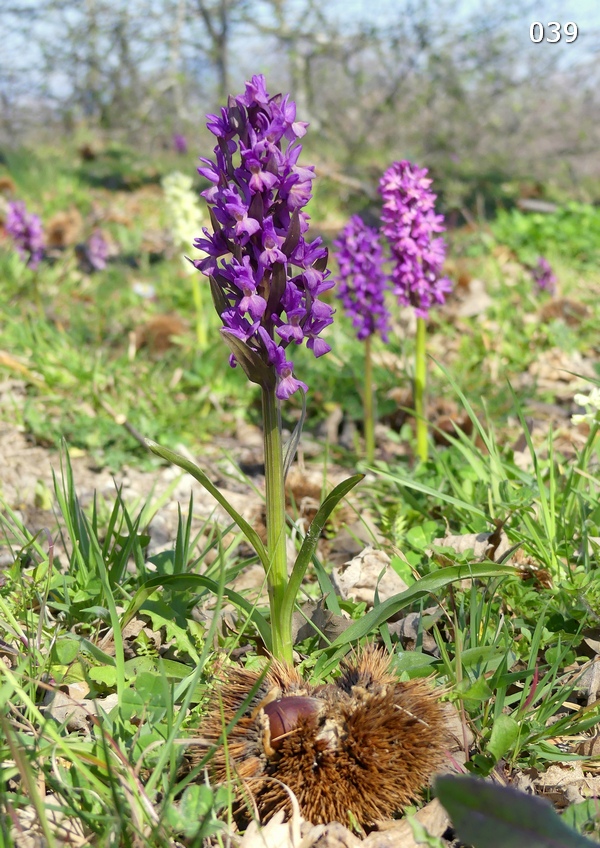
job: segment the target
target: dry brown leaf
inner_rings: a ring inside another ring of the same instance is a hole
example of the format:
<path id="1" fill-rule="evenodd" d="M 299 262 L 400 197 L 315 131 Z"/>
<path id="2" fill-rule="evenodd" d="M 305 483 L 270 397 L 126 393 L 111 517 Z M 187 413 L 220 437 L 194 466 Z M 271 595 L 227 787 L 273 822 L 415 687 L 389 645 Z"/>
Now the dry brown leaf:
<path id="1" fill-rule="evenodd" d="M 366 511 L 362 511 L 359 520 L 346 523 L 334 537 L 328 541 L 327 561 L 336 566 L 342 565 L 360 553 L 366 545 L 370 544 L 374 541 L 378 543 L 384 541 L 371 514 Z"/>
<path id="2" fill-rule="evenodd" d="M 311 848 L 360 848 L 361 840 L 347 828 L 339 822 L 332 822 L 325 825 L 313 826 L 312 836 L 316 840 L 312 843 Z"/>
<path id="3" fill-rule="evenodd" d="M 80 239 L 83 228 L 83 220 L 79 211 L 75 207 L 65 211 L 60 211 L 54 214 L 47 223 L 45 230 L 46 242 L 48 247 L 54 247 L 63 248 L 74 244 Z"/>
<path id="4" fill-rule="evenodd" d="M 249 566 L 241 571 L 231 583 L 236 592 L 243 593 L 251 592 L 251 597 L 255 597 L 257 594 L 264 597 L 266 592 L 266 578 L 264 568 L 259 564 Z"/>
<path id="5" fill-rule="evenodd" d="M 329 470 L 325 487 L 322 470 L 296 466 L 292 466 L 288 474 L 285 485 L 286 491 L 286 506 L 288 513 L 297 521 L 301 518 L 301 523 L 306 530 L 319 508 L 326 494 L 331 488 L 347 478 L 345 472 Z M 335 510 L 328 522 L 329 526 L 333 525 L 337 527 L 350 521 L 354 518 L 355 514 L 351 507 L 342 502 Z"/>
<path id="6" fill-rule="evenodd" d="M 594 736 L 579 743 L 575 752 L 583 756 L 596 757 L 600 757 L 600 732 Z"/>
<path id="7" fill-rule="evenodd" d="M 325 597 L 316 602 L 309 602 L 303 605 L 301 609 L 294 613 L 292 623 L 292 634 L 294 645 L 312 636 L 317 632 L 323 634 L 319 641 L 319 647 L 324 647 L 328 645 L 353 623 L 349 618 L 333 613 L 325 607 Z"/>
<path id="8" fill-rule="evenodd" d="M 529 387 L 535 385 L 540 393 L 552 393 L 557 400 L 571 400 L 576 392 L 586 389 L 589 385 L 588 378 L 594 379 L 595 373 L 594 362 L 590 359 L 586 359 L 578 350 L 568 353 L 559 348 L 553 348 L 546 351 L 541 351 L 529 367 L 527 372 L 519 377 L 516 382 L 518 389 Z"/>
<path id="9" fill-rule="evenodd" d="M 459 293 L 464 290 L 468 290 L 470 283 L 473 278 L 473 260 L 467 257 L 453 257 L 446 260 L 444 267 L 446 273 L 455 283 L 455 291 Z"/>
<path id="10" fill-rule="evenodd" d="M 59 844 L 77 847 L 89 844 L 89 838 L 85 833 L 80 819 L 67 817 L 63 811 L 63 804 L 59 796 L 50 794 L 44 797 L 47 821 Z M 15 814 L 18 824 L 11 830 L 12 844 L 17 848 L 44 848 L 46 841 L 43 837 L 37 814 L 32 805 L 16 810 Z"/>
<path id="11" fill-rule="evenodd" d="M 365 839 L 360 844 L 365 848 L 401 848 L 418 848 L 418 844 L 414 839 L 412 827 L 407 819 L 394 822 L 390 828 L 382 831 L 374 831 Z"/>
<path id="12" fill-rule="evenodd" d="M 323 826 L 311 826 L 300 814 L 298 804 L 292 792 L 288 792 L 292 803 L 292 816 L 285 822 L 285 811 L 282 810 L 275 814 L 266 825 L 262 826 L 253 819 L 238 844 L 238 848 L 311 848 L 323 831 Z"/>
<path id="13" fill-rule="evenodd" d="M 578 803 L 590 797 L 598 797 L 600 793 L 600 778 L 584 774 L 582 763 L 571 763 L 567 764 L 556 764 L 549 767 L 545 773 L 539 775 L 535 781 L 536 787 L 558 807 L 564 807 L 574 803 Z"/>
<path id="14" fill-rule="evenodd" d="M 563 320 L 568 326 L 578 326 L 584 319 L 590 315 L 590 309 L 583 303 L 567 298 L 554 298 L 547 302 L 539 309 L 538 313 L 542 321 L 547 321 L 559 319 Z"/>
<path id="15" fill-rule="evenodd" d="M 451 753 L 468 749 L 473 745 L 475 738 L 473 733 L 467 723 L 462 721 L 460 714 L 455 704 L 447 702 L 442 705 L 446 716 L 446 725 L 448 733 L 452 741 L 448 748 Z"/>
<path id="16" fill-rule="evenodd" d="M 600 658 L 585 664 L 583 670 L 578 669 L 574 676 L 575 691 L 581 693 L 586 699 L 587 706 L 596 701 L 600 693 Z"/>
<path id="17" fill-rule="evenodd" d="M 473 550 L 473 559 L 476 561 L 482 561 L 489 557 L 490 553 L 490 549 L 494 549 L 494 560 L 498 561 L 506 552 L 510 550 L 511 544 L 505 533 L 501 530 L 498 544 L 494 547 L 496 540 L 494 537 L 497 531 L 493 533 L 464 534 L 460 535 L 448 535 L 442 538 L 438 538 L 434 539 L 434 544 L 445 547 L 449 547 L 459 553 L 464 553 L 469 550 Z"/>
<path id="18" fill-rule="evenodd" d="M 161 354 L 174 345 L 174 337 L 185 335 L 188 330 L 188 325 L 178 315 L 155 315 L 137 328 L 134 332 L 134 343 L 136 351 L 144 347 L 148 347 L 152 354 Z"/>
<path id="19" fill-rule="evenodd" d="M 398 575 L 391 566 L 389 556 L 384 552 L 367 547 L 359 554 L 340 568 L 334 568 L 332 572 L 332 581 L 339 595 L 345 600 L 350 599 L 356 602 L 364 602 L 369 606 L 373 606 L 376 591 L 381 602 L 408 589 L 407 585 Z"/>
<path id="20" fill-rule="evenodd" d="M 381 368 L 398 377 L 405 379 L 406 371 L 406 363 L 404 358 L 382 346 L 378 351 L 373 351 L 373 362 L 376 366 Z"/>
<path id="21" fill-rule="evenodd" d="M 511 776 L 510 783 L 511 786 L 518 790 L 528 794 L 535 794 L 535 786 L 531 770 L 527 770 L 523 771 L 517 771 Z"/>
<path id="22" fill-rule="evenodd" d="M 487 292 L 485 283 L 479 279 L 471 279 L 466 293 L 461 295 L 461 301 L 455 313 L 461 317 L 476 317 L 486 312 L 493 302 L 493 298 Z"/>
<path id="23" fill-rule="evenodd" d="M 437 799 L 434 799 L 413 816 L 397 821 L 383 822 L 379 823 L 380 830 L 373 832 L 362 841 L 363 848 L 417 848 L 425 843 L 416 837 L 411 822 L 413 820 L 422 826 L 430 836 L 441 837 L 448 827 L 450 823 L 449 817 Z"/>
<path id="24" fill-rule="evenodd" d="M 7 175 L 2 175 L 0 178 L 0 195 L 13 195 L 17 193 L 17 187 L 12 178 Z"/>
<path id="25" fill-rule="evenodd" d="M 416 813 L 414 817 L 428 832 L 432 836 L 436 836 L 441 837 L 448 827 L 450 823 L 448 815 L 440 803 L 437 799 L 434 799 Z"/>
<path id="26" fill-rule="evenodd" d="M 118 696 L 114 694 L 109 695 L 105 698 L 93 700 L 81 697 L 81 691 L 87 692 L 89 688 L 86 684 L 78 683 L 68 685 L 68 693 L 61 690 L 53 692 L 48 692 L 45 710 L 46 715 L 50 715 L 60 724 L 66 723 L 67 729 L 71 731 L 85 731 L 89 733 L 90 717 L 100 715 L 99 706 L 105 712 L 109 712 L 118 702 Z"/>
<path id="27" fill-rule="evenodd" d="M 152 230 L 150 229 L 145 229 L 141 246 L 141 252 L 151 253 L 160 255 L 168 251 L 169 243 L 163 231 L 159 229 Z"/>
<path id="28" fill-rule="evenodd" d="M 433 438 L 436 444 L 446 446 L 451 444 L 450 438 L 456 438 L 458 429 L 470 437 L 473 432 L 473 422 L 467 411 L 461 408 L 454 400 L 441 397 L 435 397 L 428 402 L 427 412 L 431 427 Z M 477 434 L 475 440 L 479 450 L 486 450 L 480 438 Z"/>
<path id="29" fill-rule="evenodd" d="M 583 641 L 596 655 L 600 655 L 600 632 L 596 629 L 591 631 L 587 631 L 587 635 L 585 637 Z"/>
<path id="30" fill-rule="evenodd" d="M 122 630 L 122 635 L 124 639 L 134 640 L 145 627 L 145 621 L 138 617 L 134 617 L 128 622 Z"/>
<path id="31" fill-rule="evenodd" d="M 423 651 L 430 654 L 438 653 L 437 643 L 431 634 L 428 629 L 424 629 L 421 623 L 424 616 L 429 616 L 432 624 L 441 617 L 442 613 L 441 607 L 430 607 L 418 613 L 417 612 L 409 613 L 398 621 L 389 623 L 390 633 L 396 635 L 400 638 L 402 646 L 405 650 L 414 650 L 420 638 Z"/>

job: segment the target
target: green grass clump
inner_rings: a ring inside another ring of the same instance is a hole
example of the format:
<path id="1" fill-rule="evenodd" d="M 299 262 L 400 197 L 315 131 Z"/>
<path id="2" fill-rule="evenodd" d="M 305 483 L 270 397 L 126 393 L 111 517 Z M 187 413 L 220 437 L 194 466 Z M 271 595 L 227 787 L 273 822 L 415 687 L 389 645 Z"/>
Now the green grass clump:
<path id="1" fill-rule="evenodd" d="M 492 231 L 497 240 L 513 249 L 522 261 L 534 265 L 540 255 L 547 257 L 568 257 L 570 262 L 580 268 L 598 267 L 600 256 L 600 209 L 590 204 L 573 202 L 567 202 L 564 206 L 549 214 L 536 213 L 529 214 L 513 209 L 509 211 L 500 210 L 492 226 Z"/>

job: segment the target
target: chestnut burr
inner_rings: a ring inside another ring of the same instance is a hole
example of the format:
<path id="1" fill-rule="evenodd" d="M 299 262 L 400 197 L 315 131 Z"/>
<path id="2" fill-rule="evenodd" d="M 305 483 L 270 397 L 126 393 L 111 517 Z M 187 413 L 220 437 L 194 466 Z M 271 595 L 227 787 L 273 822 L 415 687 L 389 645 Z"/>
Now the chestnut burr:
<path id="1" fill-rule="evenodd" d="M 232 667 L 222 674 L 221 686 L 216 686 L 199 732 L 207 745 L 218 746 L 209 766 L 214 782 L 222 782 L 233 774 L 251 795 L 263 822 L 282 808 L 290 809 L 287 787 L 296 795 L 303 817 L 316 824 L 337 821 L 347 824 L 351 817 L 366 827 L 395 813 L 414 801 L 443 763 L 448 740 L 443 707 L 430 683 L 422 680 L 400 681 L 391 670 L 391 658 L 380 649 L 369 647 L 353 659 L 341 662 L 341 675 L 332 683 L 313 687 L 294 670 L 274 661 L 261 681 L 260 673 Z M 253 690 L 254 694 L 227 736 L 227 745 L 219 745 L 225 725 L 233 721 Z"/>

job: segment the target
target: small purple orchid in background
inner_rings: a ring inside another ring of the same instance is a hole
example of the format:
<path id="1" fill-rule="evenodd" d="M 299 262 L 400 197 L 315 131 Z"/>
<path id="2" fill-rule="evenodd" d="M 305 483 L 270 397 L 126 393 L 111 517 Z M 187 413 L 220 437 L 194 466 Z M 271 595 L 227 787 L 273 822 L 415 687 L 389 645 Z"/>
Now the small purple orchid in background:
<path id="1" fill-rule="evenodd" d="M 245 94 L 231 98 L 219 115 L 209 115 L 208 129 L 216 136 L 215 159 L 200 159 L 205 164 L 197 170 L 214 185 L 202 193 L 209 204 L 213 231 L 204 228 L 204 237 L 197 238 L 193 245 L 208 255 L 193 264 L 210 278 L 214 301 L 224 326 L 222 332 L 232 351 L 230 363 L 241 365 L 249 379 L 269 389 L 275 387 L 277 399 L 285 399 L 307 385 L 293 376 L 293 362 L 286 357 L 286 347 L 304 342 L 318 358 L 331 349 L 319 335 L 332 323 L 333 308 L 318 298 L 334 285 L 326 268 L 328 254 L 320 238 L 306 241 L 309 217 L 302 209 L 310 199 L 314 167 L 297 164 L 302 147 L 297 141 L 306 133 L 306 124 L 296 120 L 296 106 L 287 96 L 269 97 L 262 74 L 247 82 Z"/>
<path id="2" fill-rule="evenodd" d="M 182 133 L 174 133 L 172 138 L 173 146 L 175 152 L 182 155 L 188 153 L 188 146 L 186 138 Z"/>
<path id="3" fill-rule="evenodd" d="M 380 232 L 389 244 L 392 262 L 391 277 L 387 277 L 382 267 L 382 252 L 377 231 L 366 226 L 358 216 L 353 216 L 334 244 L 338 249 L 341 282 L 339 294 L 358 334 L 358 339 L 365 339 L 367 344 L 365 364 L 365 434 L 368 462 L 374 459 L 374 422 L 370 338 L 378 330 L 386 342 L 389 318 L 384 295 L 386 288 L 391 288 L 401 305 L 414 307 L 417 320 L 415 383 L 414 395 L 417 426 L 417 448 L 420 458 L 425 461 L 428 455 L 426 414 L 424 397 L 426 378 L 425 322 L 434 304 L 443 304 L 452 287 L 452 282 L 441 274 L 446 248 L 443 238 L 435 235 L 445 230 L 443 216 L 435 213 L 434 207 L 436 196 L 430 189 L 432 180 L 427 177 L 428 171 L 405 160 L 392 163 L 381 178 L 379 188 L 383 198 Z"/>
<path id="4" fill-rule="evenodd" d="M 434 235 L 445 231 L 443 216 L 435 213 L 434 208 L 436 196 L 430 189 L 432 180 L 426 177 L 428 172 L 405 160 L 393 163 L 380 180 L 380 191 L 383 197 L 382 232 L 389 242 L 394 262 L 392 273 L 393 290 L 402 305 L 412 305 L 418 318 L 427 319 L 432 305 L 444 303 L 446 296 L 452 289 L 452 282 L 441 274 L 446 248 L 444 239 Z"/>
<path id="5" fill-rule="evenodd" d="M 557 279 L 550 264 L 546 258 L 540 256 L 536 266 L 531 269 L 532 277 L 539 287 L 539 288 L 547 291 L 551 294 L 555 294 Z"/>
<path id="6" fill-rule="evenodd" d="M 427 175 L 428 171 L 404 160 L 392 164 L 386 171 L 380 181 L 380 192 L 383 196 L 382 233 L 389 241 L 393 263 L 391 280 L 393 289 L 401 304 L 414 307 L 417 318 L 414 394 L 418 456 L 425 462 L 428 456 L 427 425 L 425 396 L 426 376 L 426 322 L 431 308 L 437 304 L 443 304 L 453 284 L 442 272 L 446 249 L 444 239 L 435 235 L 445 230 L 443 216 L 435 213 L 434 207 L 436 196 L 430 189 L 432 181 Z"/>
<path id="7" fill-rule="evenodd" d="M 365 365 L 363 399 L 364 407 L 364 428 L 367 462 L 373 462 L 375 450 L 374 428 L 375 424 L 373 376 L 371 349 L 371 337 L 378 332 L 387 343 L 390 315 L 385 303 L 385 291 L 389 286 L 387 277 L 383 270 L 383 253 L 377 230 L 367 226 L 358 215 L 353 215 L 334 243 L 339 269 L 340 282 L 337 294 L 351 319 L 359 340 L 365 341 Z"/>
<path id="8" fill-rule="evenodd" d="M 385 303 L 385 290 L 389 287 L 387 277 L 383 270 L 383 253 L 377 230 L 366 225 L 358 215 L 353 215 L 333 244 L 337 248 L 336 257 L 338 262 L 340 282 L 337 293 L 351 319 L 360 341 L 378 332 L 387 343 L 390 315 Z"/>
<path id="9" fill-rule="evenodd" d="M 43 227 L 40 219 L 35 213 L 28 213 L 24 201 L 13 201 L 8 204 L 8 211 L 5 224 L 6 231 L 12 237 L 17 251 L 28 267 L 35 271 L 44 255 L 44 246 Z"/>
<path id="10" fill-rule="evenodd" d="M 85 247 L 87 260 L 94 271 L 98 271 L 106 269 L 109 252 L 108 245 L 100 229 L 95 229 L 88 240 Z"/>

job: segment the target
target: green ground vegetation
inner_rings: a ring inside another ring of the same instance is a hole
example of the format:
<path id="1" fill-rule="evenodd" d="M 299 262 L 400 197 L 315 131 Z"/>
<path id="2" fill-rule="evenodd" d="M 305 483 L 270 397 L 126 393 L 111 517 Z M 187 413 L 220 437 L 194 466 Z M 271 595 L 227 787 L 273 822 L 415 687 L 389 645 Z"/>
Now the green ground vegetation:
<path id="1" fill-rule="evenodd" d="M 225 840 L 231 828 L 232 800 L 229 790 L 210 786 L 200 766 L 193 775 L 181 776 L 182 741 L 199 725 L 216 658 L 243 648 L 244 663 L 255 664 L 267 613 L 233 592 L 231 582 L 252 560 L 239 534 L 208 519 L 200 545 L 191 530 L 192 504 L 183 504 L 174 548 L 148 557 L 148 526 L 156 504 L 127 504 L 120 495 L 81 506 L 68 457 L 83 452 L 99 467 L 158 470 L 162 461 L 145 448 L 137 434 L 199 458 L 215 439 L 229 437 L 233 453 L 239 421 L 260 424 L 259 394 L 238 369 L 230 369 L 206 289 L 198 305 L 191 280 L 170 245 L 160 177 L 175 169 L 194 174 L 194 159 L 163 156 L 140 164 L 133 151 L 114 146 L 87 163 L 64 153 L 10 154 L 0 173 L 14 181 L 15 194 L 48 223 L 54 214 L 76 208 L 86 229 L 94 219 L 115 247 L 107 269 L 90 275 L 81 270 L 73 243 L 57 251 L 35 271 L 27 270 L 6 239 L 0 243 L 0 379 L 20 382 L 20 395 L 4 394 L 0 418 L 53 452 L 56 476 L 51 498 L 60 530 L 60 554 L 45 535 L 28 529 L 15 506 L 4 502 L 0 515 L 3 557 L 0 586 L 0 769 L 0 832 L 5 836 L 27 813 L 50 846 L 78 831 L 94 845 L 202 845 L 204 839 Z M 567 203 L 551 215 L 510 211 L 451 230 L 448 268 L 457 292 L 429 324 L 430 399 L 432 448 L 428 463 L 417 463 L 409 406 L 414 341 L 407 318 L 396 308 L 390 344 L 375 346 L 380 449 L 371 469 L 362 461 L 360 438 L 362 350 L 340 310 L 328 337 L 333 353 L 316 361 L 308 351 L 298 351 L 295 371 L 309 386 L 304 433 L 322 447 L 310 463 L 369 473 L 355 496 L 372 515 L 394 566 L 409 588 L 369 610 L 332 592 L 328 559 L 315 556 L 305 594 L 325 598 L 332 615 L 349 614 L 352 626 L 325 646 L 317 633 L 297 646 L 305 673 L 325 681 L 351 646 L 377 639 L 396 651 L 397 671 L 407 677 L 431 675 L 473 736 L 465 769 L 476 776 L 546 770 L 551 764 L 580 762 L 598 768 L 578 747 L 598 724 L 598 705 L 580 681 L 596 660 L 599 614 L 600 488 L 598 422 L 574 425 L 575 394 L 599 384 L 598 210 L 593 205 Z M 49 693 L 76 685 L 97 707 L 84 728 L 75 729 L 46 709 Z M 164 314 L 182 319 L 168 349 L 162 350 L 143 327 Z M 326 187 L 327 214 L 313 210 L 316 227 L 329 240 L 346 214 Z M 401 611 L 420 613 L 416 641 L 406 650 L 388 619 Z M 541 254 L 550 260 L 559 282 L 555 295 L 537 289 L 529 270 Z M 325 443 L 325 425 L 337 408 L 357 429 L 353 440 Z M 506 540 L 508 555 L 475 557 L 470 539 L 485 532 Z M 597 818 L 569 812 L 569 823 L 597 838 Z M 218 611 L 227 601 L 239 611 L 236 628 L 221 627 Z M 302 415 L 295 396 L 282 412 L 290 429 Z M 205 323 L 208 343 L 200 348 L 195 330 L 200 315 Z M 170 650 L 159 650 L 150 633 L 161 632 Z M 133 637 L 127 625 L 143 617 L 145 626 Z M 574 380 L 584 362 L 586 381 Z M 209 604 L 211 616 L 195 614 Z"/>

